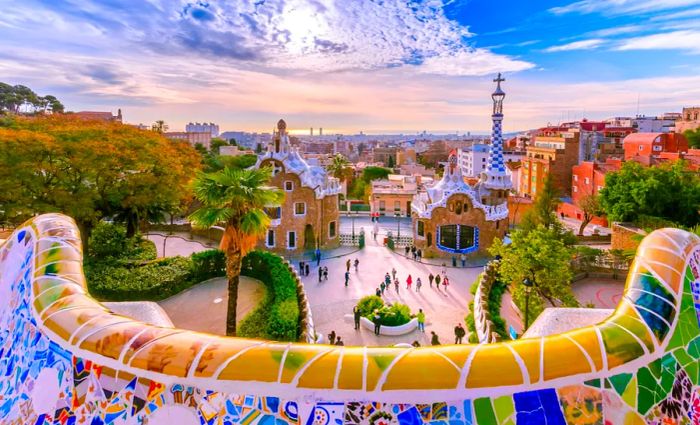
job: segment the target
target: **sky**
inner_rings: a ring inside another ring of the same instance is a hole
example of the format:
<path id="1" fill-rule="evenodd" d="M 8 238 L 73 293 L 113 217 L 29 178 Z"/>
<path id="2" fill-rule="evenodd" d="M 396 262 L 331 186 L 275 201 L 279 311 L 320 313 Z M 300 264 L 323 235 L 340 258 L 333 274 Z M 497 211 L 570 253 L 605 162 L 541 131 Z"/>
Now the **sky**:
<path id="1" fill-rule="evenodd" d="M 296 132 L 307 133 L 310 127 L 324 127 L 324 134 L 367 132 L 489 132 L 493 80 L 498 71 L 505 75 L 504 131 L 517 131 L 585 117 L 589 119 L 680 111 L 683 106 L 700 105 L 700 0 L 501 0 L 256 0 L 202 1 L 154 0 L 0 0 L 0 82 L 27 85 L 41 95 L 54 94 L 71 110 L 123 111 L 125 122 L 149 124 L 162 118 L 176 131 L 191 121 L 218 123 L 222 130 L 270 131 L 280 117 Z"/>

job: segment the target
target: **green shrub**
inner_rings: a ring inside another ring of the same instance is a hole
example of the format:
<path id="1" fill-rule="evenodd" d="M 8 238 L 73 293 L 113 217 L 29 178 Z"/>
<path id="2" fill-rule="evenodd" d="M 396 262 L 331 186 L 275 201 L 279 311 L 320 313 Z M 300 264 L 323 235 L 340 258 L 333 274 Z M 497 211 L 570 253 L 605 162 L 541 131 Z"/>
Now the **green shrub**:
<path id="1" fill-rule="evenodd" d="M 216 277 L 226 276 L 226 258 L 223 251 L 217 249 L 213 249 L 191 254 L 192 266 L 192 274 L 194 280 L 200 282 Z"/>
<path id="2" fill-rule="evenodd" d="M 384 306 L 379 312 L 381 319 L 381 324 L 387 326 L 399 326 L 408 323 L 411 319 L 411 314 L 410 309 L 407 305 L 399 303 L 395 303 L 390 306 Z"/>
<path id="3" fill-rule="evenodd" d="M 261 338 L 285 341 L 297 341 L 300 333 L 299 321 L 300 317 L 296 284 L 294 276 L 282 258 L 272 253 L 261 251 L 251 251 L 243 260 L 241 274 L 258 279 L 266 285 L 266 294 L 255 310 L 246 316 L 239 325 L 237 335 L 252 338 Z"/>
<path id="4" fill-rule="evenodd" d="M 94 228 L 90 236 L 88 256 L 96 259 L 121 258 L 127 253 L 128 239 L 126 236 L 126 228 L 123 226 L 100 221 Z"/>
<path id="5" fill-rule="evenodd" d="M 116 301 L 161 300 L 176 294 L 192 285 L 191 273 L 192 265 L 190 258 L 180 257 L 172 257 L 155 261 L 138 267 L 128 268 L 124 266 L 117 266 L 108 263 L 86 265 L 85 270 L 89 292 L 99 299 Z"/>
<path id="6" fill-rule="evenodd" d="M 371 296 L 366 296 L 360 299 L 358 303 L 358 308 L 362 316 L 373 320 L 374 312 L 376 310 L 378 310 L 384 307 L 384 301 L 379 297 L 375 295 L 369 295 Z"/>

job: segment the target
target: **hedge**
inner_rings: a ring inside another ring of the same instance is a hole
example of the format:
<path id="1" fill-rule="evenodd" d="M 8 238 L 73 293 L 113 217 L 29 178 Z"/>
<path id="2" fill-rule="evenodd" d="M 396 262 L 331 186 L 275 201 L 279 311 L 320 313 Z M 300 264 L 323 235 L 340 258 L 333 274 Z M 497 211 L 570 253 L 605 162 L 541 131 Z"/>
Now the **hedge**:
<path id="1" fill-rule="evenodd" d="M 374 311 L 379 310 L 381 324 L 385 326 L 399 326 L 407 323 L 411 320 L 412 316 L 410 309 L 407 305 L 400 303 L 394 303 L 391 305 L 385 305 L 383 299 L 375 295 L 372 295 L 361 298 L 357 305 L 361 315 L 367 318 L 371 321 L 374 321 Z"/>
<path id="2" fill-rule="evenodd" d="M 190 257 L 171 257 L 150 261 L 145 263 L 141 260 L 125 259 L 109 259 L 101 261 L 92 260 L 86 262 L 84 268 L 89 292 L 97 298 L 106 301 L 158 301 L 174 295 L 194 285 L 211 278 L 225 276 L 225 257 L 222 251 L 216 250 L 209 250 L 194 254 Z"/>
<path id="3" fill-rule="evenodd" d="M 297 341 L 300 333 L 299 319 L 300 315 L 297 294 L 297 285 L 292 271 L 281 257 L 272 253 L 261 251 L 253 251 L 244 256 L 241 274 L 260 280 L 265 284 L 266 289 L 265 296 L 255 309 L 242 320 L 237 329 L 238 336 L 253 338 L 260 338 L 283 341 Z"/>

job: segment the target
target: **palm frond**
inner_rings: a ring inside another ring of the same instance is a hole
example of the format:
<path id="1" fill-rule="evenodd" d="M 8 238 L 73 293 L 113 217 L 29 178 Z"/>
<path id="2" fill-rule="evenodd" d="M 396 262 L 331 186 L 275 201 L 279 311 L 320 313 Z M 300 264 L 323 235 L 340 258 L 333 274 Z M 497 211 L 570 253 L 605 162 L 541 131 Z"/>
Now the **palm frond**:
<path id="1" fill-rule="evenodd" d="M 193 225 L 198 228 L 209 228 L 215 225 L 227 222 L 235 212 L 231 208 L 225 207 L 219 207 L 203 206 L 191 214 L 188 218 Z"/>
<path id="2" fill-rule="evenodd" d="M 249 210 L 241 219 L 240 226 L 241 231 L 247 234 L 254 235 L 259 237 L 264 235 L 270 223 L 270 218 L 263 210 L 257 209 Z"/>

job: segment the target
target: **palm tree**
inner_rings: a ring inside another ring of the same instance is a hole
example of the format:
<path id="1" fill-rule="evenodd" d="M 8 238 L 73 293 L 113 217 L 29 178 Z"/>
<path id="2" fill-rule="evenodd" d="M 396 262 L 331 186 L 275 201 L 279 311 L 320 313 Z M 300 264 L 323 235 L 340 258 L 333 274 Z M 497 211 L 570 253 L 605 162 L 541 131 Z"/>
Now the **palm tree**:
<path id="1" fill-rule="evenodd" d="M 224 226 L 224 234 L 220 243 L 220 249 L 226 254 L 226 271 L 228 282 L 228 298 L 226 334 L 232 336 L 236 335 L 236 312 L 240 271 L 243 256 L 254 247 L 258 239 L 265 235 L 270 220 L 263 208 L 280 206 L 284 198 L 284 192 L 268 185 L 272 172 L 271 168 L 253 169 L 234 169 L 226 167 L 222 170 L 210 173 L 199 173 L 193 184 L 194 197 L 201 202 L 202 206 L 188 217 L 195 227 L 206 228 L 219 224 Z"/>
<path id="2" fill-rule="evenodd" d="M 342 154 L 336 154 L 329 165 L 327 165 L 327 171 L 332 175 L 342 181 L 346 180 L 350 163 Z"/>

